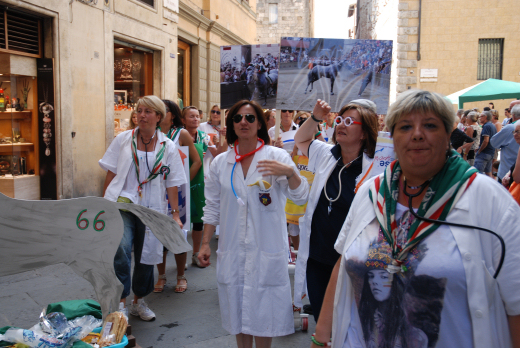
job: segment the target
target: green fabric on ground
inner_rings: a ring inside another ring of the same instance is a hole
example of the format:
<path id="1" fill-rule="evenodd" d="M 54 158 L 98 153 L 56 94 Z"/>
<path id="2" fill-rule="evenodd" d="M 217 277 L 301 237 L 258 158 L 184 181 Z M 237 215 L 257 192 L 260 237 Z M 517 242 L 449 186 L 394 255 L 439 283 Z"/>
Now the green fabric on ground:
<path id="1" fill-rule="evenodd" d="M 85 300 L 75 300 L 59 302 L 48 305 L 47 309 L 47 313 L 60 312 L 64 314 L 68 320 L 70 320 L 87 315 L 91 315 L 98 319 L 102 319 L 102 314 L 100 304 L 93 300 L 87 299 Z"/>

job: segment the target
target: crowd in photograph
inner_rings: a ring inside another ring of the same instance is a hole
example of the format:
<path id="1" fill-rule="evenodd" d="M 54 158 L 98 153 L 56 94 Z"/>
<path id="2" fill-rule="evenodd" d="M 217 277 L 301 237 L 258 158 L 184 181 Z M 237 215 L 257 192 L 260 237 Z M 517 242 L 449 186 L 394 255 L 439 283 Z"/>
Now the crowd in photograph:
<path id="1" fill-rule="evenodd" d="M 267 72 L 272 69 L 278 69 L 278 57 L 273 56 L 270 52 L 265 54 L 256 54 L 248 64 L 243 58 L 240 64 L 235 56 L 233 60 L 221 64 L 220 73 L 220 83 L 229 83 L 247 80 L 248 73 L 253 72 L 251 71 Z"/>
<path id="2" fill-rule="evenodd" d="M 520 131 L 520 101 L 513 101 L 505 111 L 503 122 L 492 104 L 482 109 L 454 110 L 452 104 L 441 94 L 419 90 L 409 90 L 400 94 L 385 115 L 379 115 L 373 100 L 354 99 L 333 112 L 325 101 L 317 100 L 312 111 L 281 110 L 278 130 L 275 110 L 265 110 L 255 101 L 241 100 L 225 111 L 213 104 L 204 123 L 201 109 L 191 106 L 180 108 L 175 102 L 148 95 L 138 101 L 128 130 L 117 136 L 99 163 L 107 172 L 103 195 L 109 200 L 143 205 L 169 215 L 183 228 L 179 213 L 178 187 L 188 182 L 191 196 L 191 226 L 183 226 L 190 231 L 193 249 L 191 263 L 202 269 L 215 262 L 222 327 L 236 338 L 238 348 L 271 347 L 273 338 L 294 333 L 294 310 L 311 314 L 316 322 L 316 331 L 311 338 L 310 347 L 474 347 L 476 338 L 483 347 L 508 347 L 520 344 L 520 277 L 516 277 L 520 256 L 515 250 L 520 244 L 520 171 L 515 165 L 519 157 Z M 114 261 L 117 276 L 125 286 L 120 302 L 124 303 L 132 291 L 134 297 L 127 309 L 129 314 L 150 322 L 156 315 L 143 299 L 149 294 L 164 292 L 167 274 L 165 263 L 168 250 L 146 247 L 146 227 L 130 212 L 122 212 L 125 232 Z M 385 74 L 384 62 L 391 59 L 391 46 L 387 41 L 359 42 L 345 57 L 358 69 L 368 69 L 376 63 Z M 373 174 L 379 132 L 387 132 L 393 140 L 395 159 L 380 176 Z M 182 293 L 190 287 L 184 269 L 188 254 L 174 255 L 177 267 L 175 292 Z M 221 82 L 230 82 L 247 71 L 248 65 L 223 64 Z M 276 68 L 277 60 L 271 56 L 255 56 L 251 64 L 257 68 Z M 178 146 L 189 147 L 189 181 L 183 172 Z M 159 161 L 170 168 L 168 176 L 159 172 Z M 295 266 L 293 286 L 288 273 L 289 262 Z M 216 256 L 209 245 L 217 232 Z M 283 62 L 293 53 L 283 52 L 279 61 Z M 154 281 L 154 267 L 158 268 L 159 278 Z M 131 273 L 133 246 L 135 267 Z"/>

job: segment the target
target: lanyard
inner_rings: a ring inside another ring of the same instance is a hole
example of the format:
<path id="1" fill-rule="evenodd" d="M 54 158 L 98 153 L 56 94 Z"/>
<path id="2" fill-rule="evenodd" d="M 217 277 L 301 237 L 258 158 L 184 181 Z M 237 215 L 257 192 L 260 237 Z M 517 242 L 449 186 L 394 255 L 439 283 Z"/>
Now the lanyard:
<path id="1" fill-rule="evenodd" d="M 162 165 L 162 160 L 164 156 L 166 142 L 162 142 L 161 145 L 162 145 L 157 154 L 155 162 L 151 171 L 150 172 L 148 177 L 142 182 L 139 181 L 140 177 L 139 173 L 140 173 L 139 161 L 137 153 L 137 149 L 135 129 L 132 132 L 132 156 L 135 167 L 137 177 L 138 185 L 138 190 L 140 198 L 142 194 L 142 186 L 147 183 L 156 178 L 160 173 Z M 144 155 L 147 156 L 147 154 Z"/>
<path id="2" fill-rule="evenodd" d="M 231 187 L 234 194 L 237 199 L 238 203 L 243 206 L 245 206 L 245 204 L 241 198 L 236 194 L 233 183 L 233 177 L 236 165 L 238 163 L 247 157 L 252 155 L 261 149 L 265 144 L 263 140 L 259 138 L 257 140 L 261 142 L 260 146 L 254 150 L 244 155 L 239 155 L 238 152 L 238 139 L 234 144 L 235 158 L 235 162 L 232 169 L 231 176 Z"/>

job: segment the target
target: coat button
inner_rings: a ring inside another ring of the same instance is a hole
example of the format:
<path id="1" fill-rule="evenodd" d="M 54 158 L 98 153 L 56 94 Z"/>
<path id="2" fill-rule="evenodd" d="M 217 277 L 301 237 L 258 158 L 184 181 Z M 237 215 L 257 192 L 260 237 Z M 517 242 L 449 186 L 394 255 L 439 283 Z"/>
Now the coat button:
<path id="1" fill-rule="evenodd" d="M 476 310 L 475 313 L 475 317 L 478 318 L 482 318 L 483 316 L 483 312 L 480 310 Z"/>
<path id="2" fill-rule="evenodd" d="M 465 253 L 464 256 L 465 260 L 470 261 L 472 257 L 471 253 Z"/>

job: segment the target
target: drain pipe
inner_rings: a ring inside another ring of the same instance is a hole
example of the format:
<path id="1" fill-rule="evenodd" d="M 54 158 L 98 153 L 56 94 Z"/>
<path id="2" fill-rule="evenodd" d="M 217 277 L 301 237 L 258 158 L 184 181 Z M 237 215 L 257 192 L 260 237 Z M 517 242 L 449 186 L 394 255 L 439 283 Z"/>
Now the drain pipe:
<path id="1" fill-rule="evenodd" d="M 422 4 L 422 0 L 419 0 L 418 20 L 418 34 L 417 53 L 417 60 L 420 61 L 421 59 L 420 48 L 421 30 L 421 14 Z"/>

